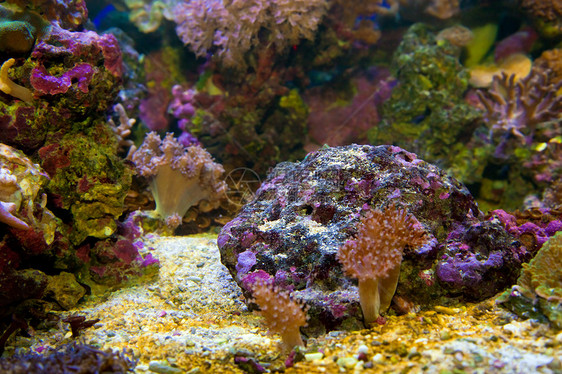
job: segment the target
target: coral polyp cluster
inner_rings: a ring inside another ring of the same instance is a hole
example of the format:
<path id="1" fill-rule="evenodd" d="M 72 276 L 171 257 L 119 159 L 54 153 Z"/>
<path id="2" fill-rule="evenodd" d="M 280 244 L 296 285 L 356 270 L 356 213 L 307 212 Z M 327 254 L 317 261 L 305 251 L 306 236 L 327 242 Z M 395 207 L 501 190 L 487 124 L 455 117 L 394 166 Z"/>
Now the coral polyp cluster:
<path id="1" fill-rule="evenodd" d="M 260 308 L 260 313 L 265 319 L 270 331 L 274 333 L 278 333 L 282 336 L 282 340 L 285 347 L 290 350 L 297 346 L 304 346 L 299 328 L 306 325 L 306 307 L 301 303 L 292 299 L 290 295 L 287 291 L 283 291 L 263 281 L 259 280 L 252 285 L 252 290 L 253 300 Z"/>
<path id="2" fill-rule="evenodd" d="M 162 219 L 170 221 L 170 225 L 174 227 L 173 221 L 180 221 L 189 208 L 205 200 L 208 210 L 217 207 L 226 192 L 226 183 L 221 179 L 224 169 L 220 164 L 214 163 L 210 154 L 197 144 L 185 147 L 174 138 L 172 134 L 167 134 L 163 140 L 154 132 L 150 132 L 146 137 L 141 147 L 132 154 L 132 159 L 140 175 L 150 178 L 151 188 L 156 204 L 155 214 Z"/>
<path id="3" fill-rule="evenodd" d="M 538 125 L 551 120 L 557 120 L 562 109 L 562 97 L 556 93 L 562 86 L 562 82 L 551 83 L 548 76 L 550 72 L 539 69 L 533 69 L 527 77 L 516 81 L 515 76 L 504 74 L 494 77 L 491 88 L 485 92 L 478 91 L 478 96 L 485 109 L 484 118 L 494 136 L 501 138 L 507 138 L 511 134 L 518 138 L 524 143 L 531 143 L 538 130 Z"/>
<path id="4" fill-rule="evenodd" d="M 213 51 L 225 65 L 237 67 L 244 66 L 244 54 L 254 47 L 260 46 L 263 36 L 259 34 L 266 31 L 268 42 L 274 45 L 277 50 L 281 51 L 303 39 L 313 39 L 315 32 L 327 9 L 327 2 L 323 0 L 282 0 L 273 2 L 261 0 L 242 1 L 220 0 L 204 1 L 200 0 L 181 1 L 174 9 L 178 35 L 184 43 L 189 45 L 198 56 L 203 56 Z"/>
<path id="5" fill-rule="evenodd" d="M 388 309 L 397 286 L 404 249 L 406 245 L 415 248 L 426 243 L 423 229 L 415 218 L 408 214 L 406 210 L 397 208 L 394 204 L 383 210 L 374 209 L 368 210 L 362 218 L 358 234 L 352 239 L 347 240 L 338 251 L 337 258 L 342 264 L 346 274 L 358 280 L 359 295 L 365 323 L 369 324 L 375 321 L 381 313 Z"/>

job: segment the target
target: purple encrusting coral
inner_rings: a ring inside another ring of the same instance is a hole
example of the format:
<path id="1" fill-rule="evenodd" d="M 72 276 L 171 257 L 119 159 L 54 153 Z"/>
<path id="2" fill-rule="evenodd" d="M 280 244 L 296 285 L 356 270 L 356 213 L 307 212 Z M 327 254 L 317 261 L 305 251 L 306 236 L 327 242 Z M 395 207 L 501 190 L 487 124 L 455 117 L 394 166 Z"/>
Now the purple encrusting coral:
<path id="1" fill-rule="evenodd" d="M 393 203 L 403 207 L 419 221 L 428 238 L 429 243 L 416 250 L 406 246 L 401 267 L 397 295 L 426 306 L 441 296 L 461 295 L 467 299 L 481 299 L 492 295 L 514 281 L 526 252 L 500 223 L 485 221 L 472 197 L 463 185 L 436 167 L 417 158 L 414 154 L 394 146 L 352 146 L 326 148 L 310 154 L 300 163 L 281 163 L 271 173 L 256 194 L 254 201 L 244 206 L 238 216 L 224 227 L 218 238 L 222 261 L 246 293 L 251 278 L 272 278 L 276 284 L 286 289 L 295 289 L 295 295 L 310 305 L 309 333 L 315 333 L 362 320 L 355 281 L 345 276 L 336 256 L 337 251 L 347 239 L 356 234 L 361 215 L 371 207 L 380 208 Z"/>
<path id="2" fill-rule="evenodd" d="M 545 242 L 557 232 L 562 230 L 562 221 L 558 220 L 544 220 L 548 222 L 527 222 L 518 224 L 516 217 L 500 209 L 498 209 L 491 212 L 491 216 L 490 220 L 497 220 L 503 225 L 508 233 L 519 239 L 526 236 L 530 236 L 532 239 L 529 244 L 533 246 L 533 248 L 526 248 L 534 254 L 540 249 Z M 541 209 L 541 213 L 547 213 L 548 209 Z"/>

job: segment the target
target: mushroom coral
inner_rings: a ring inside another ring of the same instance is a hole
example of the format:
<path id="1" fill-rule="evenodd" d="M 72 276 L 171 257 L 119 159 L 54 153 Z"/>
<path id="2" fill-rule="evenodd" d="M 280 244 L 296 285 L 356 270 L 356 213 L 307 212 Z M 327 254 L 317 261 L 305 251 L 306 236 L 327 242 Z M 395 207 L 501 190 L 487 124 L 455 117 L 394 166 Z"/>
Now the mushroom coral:
<path id="1" fill-rule="evenodd" d="M 150 184 L 152 193 L 156 203 L 155 214 L 168 222 L 173 221 L 178 223 L 190 207 L 198 204 L 204 200 L 208 201 L 211 209 L 217 206 L 220 200 L 225 194 L 227 186 L 220 178 L 224 171 L 221 165 L 213 162 L 211 155 L 199 145 L 185 147 L 178 142 L 170 132 L 162 141 L 156 132 L 150 132 L 139 149 L 132 155 L 132 159 L 140 175 L 151 178 Z"/>
<path id="2" fill-rule="evenodd" d="M 359 296 L 365 324 L 373 323 L 379 316 L 381 311 L 385 311 L 389 307 L 397 286 L 402 258 L 405 245 L 416 247 L 423 245 L 426 241 L 425 232 L 417 220 L 404 209 L 397 208 L 394 203 L 383 210 L 371 209 L 362 217 L 357 236 L 347 241 L 338 249 L 337 258 L 342 264 L 347 275 L 358 279 Z"/>

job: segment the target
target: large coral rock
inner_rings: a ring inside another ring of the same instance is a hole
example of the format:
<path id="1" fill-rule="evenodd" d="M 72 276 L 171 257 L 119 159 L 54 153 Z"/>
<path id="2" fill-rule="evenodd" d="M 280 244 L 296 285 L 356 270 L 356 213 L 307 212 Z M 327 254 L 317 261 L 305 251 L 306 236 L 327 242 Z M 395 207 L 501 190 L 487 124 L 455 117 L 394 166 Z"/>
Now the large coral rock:
<path id="1" fill-rule="evenodd" d="M 359 326 L 362 319 L 355 280 L 346 277 L 336 258 L 337 249 L 356 232 L 361 212 L 369 207 L 381 207 L 393 202 L 404 207 L 418 219 L 429 237 L 429 243 L 419 249 L 405 248 L 397 294 L 402 299 L 424 306 L 438 301 L 442 297 L 463 296 L 469 299 L 479 299 L 490 296 L 515 280 L 524 252 L 499 223 L 483 220 L 472 197 L 463 185 L 436 167 L 417 158 L 414 154 L 394 146 L 353 145 L 319 150 L 297 163 L 281 163 L 273 170 L 257 192 L 254 200 L 242 208 L 238 216 L 224 227 L 218 238 L 222 261 L 248 296 L 251 283 L 257 278 L 272 277 L 280 287 L 292 290 L 310 306 L 309 334 L 338 327 Z"/>

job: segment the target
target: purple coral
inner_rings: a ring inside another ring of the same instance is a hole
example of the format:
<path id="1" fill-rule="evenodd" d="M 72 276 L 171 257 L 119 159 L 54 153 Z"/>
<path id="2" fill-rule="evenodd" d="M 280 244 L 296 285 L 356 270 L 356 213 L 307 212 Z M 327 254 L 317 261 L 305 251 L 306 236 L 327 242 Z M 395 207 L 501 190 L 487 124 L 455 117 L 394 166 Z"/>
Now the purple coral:
<path id="1" fill-rule="evenodd" d="M 320 21 L 327 11 L 327 0 L 282 0 L 273 2 L 265 0 L 233 1 L 211 0 L 194 0 L 182 2 L 175 7 L 174 12 L 177 25 L 176 31 L 183 42 L 190 45 L 194 52 L 199 56 L 204 56 L 214 49 L 225 65 L 234 66 L 242 63 L 244 54 L 260 42 L 260 32 L 267 30 L 270 42 L 276 45 L 278 51 L 282 51 L 289 45 L 297 44 L 300 39 L 312 39 Z"/>
<path id="2" fill-rule="evenodd" d="M 169 132 L 163 141 L 155 132 L 151 132 L 146 137 L 142 146 L 133 154 L 132 159 L 140 175 L 151 178 L 151 189 L 156 202 L 156 208 L 155 213 L 160 217 L 166 219 L 177 216 L 182 217 L 190 207 L 196 205 L 205 199 L 211 208 L 216 207 L 226 191 L 226 183 L 220 179 L 224 171 L 221 165 L 213 162 L 211 155 L 204 149 L 196 144 L 185 148 Z"/>
<path id="3" fill-rule="evenodd" d="M 80 32 L 71 32 L 54 25 L 49 40 L 39 42 L 32 52 L 32 57 L 42 63 L 52 57 L 61 57 L 71 56 L 79 60 L 86 61 L 91 64 L 96 64 L 98 56 L 103 56 L 103 66 L 115 77 L 120 78 L 123 73 L 123 65 L 121 53 L 117 39 L 111 34 L 100 35 L 92 31 Z"/>
<path id="4" fill-rule="evenodd" d="M 40 65 L 33 69 L 30 78 L 30 82 L 37 92 L 44 94 L 48 94 L 52 95 L 62 93 L 66 93 L 73 83 L 76 82 L 78 89 L 84 93 L 87 93 L 89 89 L 88 87 L 94 74 L 92 66 L 86 63 L 80 63 L 64 73 L 59 77 L 51 76 L 44 67 Z"/>
<path id="5" fill-rule="evenodd" d="M 509 76 L 505 74 L 494 77 L 491 88 L 487 92 L 481 91 L 477 92 L 480 103 L 485 107 L 484 119 L 487 123 L 492 134 L 502 137 L 504 143 L 507 134 L 511 134 L 520 139 L 523 143 L 530 144 L 537 130 L 537 124 L 556 119 L 562 108 L 562 96 L 556 94 L 562 86 L 562 82 L 554 83 L 549 83 L 548 72 L 538 69 L 533 69 L 527 77 L 516 81 L 514 75 Z M 502 144 L 498 147 L 502 149 Z"/>

